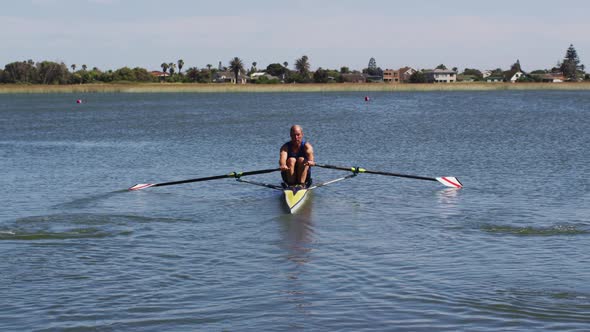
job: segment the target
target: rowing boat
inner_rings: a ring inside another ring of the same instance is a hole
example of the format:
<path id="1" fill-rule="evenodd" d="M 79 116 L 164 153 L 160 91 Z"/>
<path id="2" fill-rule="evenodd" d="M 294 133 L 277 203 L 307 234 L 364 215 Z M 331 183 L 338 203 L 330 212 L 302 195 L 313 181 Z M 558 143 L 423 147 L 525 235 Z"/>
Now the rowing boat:
<path id="1" fill-rule="evenodd" d="M 241 178 L 244 176 L 261 174 L 279 171 L 279 168 L 267 169 L 245 172 L 234 172 L 223 175 L 213 176 L 184 180 L 159 183 L 147 183 L 137 184 L 127 189 L 134 191 L 152 187 L 172 185 L 228 178 L 234 178 L 239 182 L 261 186 L 282 191 L 286 205 L 290 213 L 294 213 L 303 206 L 310 192 L 314 189 L 347 179 L 354 177 L 361 173 L 382 175 L 406 178 L 422 180 L 437 181 L 448 187 L 459 189 L 463 186 L 459 180 L 455 177 L 436 177 L 436 178 L 379 171 L 373 171 L 358 167 L 350 167 L 336 166 L 316 163 L 315 166 L 323 168 L 350 171 L 351 174 L 328 181 L 302 187 L 296 186 L 288 186 L 284 184 L 282 186 L 249 180 Z"/>

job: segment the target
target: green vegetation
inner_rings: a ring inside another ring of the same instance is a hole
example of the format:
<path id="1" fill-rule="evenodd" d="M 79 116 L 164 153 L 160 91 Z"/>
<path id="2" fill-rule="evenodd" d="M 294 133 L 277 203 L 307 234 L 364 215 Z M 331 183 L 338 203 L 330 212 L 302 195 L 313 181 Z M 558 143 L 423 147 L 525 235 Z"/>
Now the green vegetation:
<path id="1" fill-rule="evenodd" d="M 580 65 L 580 61 L 578 57 L 577 53 L 574 47 L 570 43 L 570 47 L 567 49 L 565 57 L 560 67 L 561 71 L 564 75 L 566 77 L 571 80 L 578 80 L 578 78 L 584 77 L 584 65 Z"/>
<path id="2" fill-rule="evenodd" d="M 239 81 L 239 76 L 244 70 L 244 66 L 242 60 L 237 57 L 235 57 L 230 61 L 230 65 L 229 69 L 234 73 L 235 79 L 235 80 L 236 85 Z"/>
<path id="3" fill-rule="evenodd" d="M 353 84 L 365 82 L 380 84 L 383 80 L 384 73 L 372 56 L 369 60 L 368 67 L 361 70 L 353 70 L 345 66 L 338 69 L 319 68 L 312 72 L 309 56 L 304 55 L 294 61 L 294 71 L 288 68 L 288 62 L 270 64 L 262 71 L 257 70 L 257 62 L 252 62 L 250 69 L 246 72 L 243 62 L 238 56 L 230 60 L 227 68 L 220 62 L 216 69 L 210 63 L 204 68 L 191 67 L 183 72 L 185 64 L 184 60 L 162 62 L 160 66 L 162 71 L 150 71 L 139 67 L 124 67 L 114 70 L 103 71 L 95 67 L 89 70 L 87 64 L 71 64 L 68 68 L 67 64 L 48 61 L 35 62 L 32 60 L 18 61 L 7 64 L 0 71 L 0 90 L 48 91 L 53 89 L 28 89 L 27 86 L 38 85 L 92 85 L 88 90 L 118 89 L 108 84 L 115 83 L 125 83 L 138 89 L 138 83 L 146 84 L 146 90 L 154 90 L 157 85 L 149 85 L 153 83 L 175 84 L 180 83 L 218 84 L 231 82 L 238 83 L 253 83 L 253 85 L 287 85 L 291 83 L 322 84 L 340 83 Z M 550 82 L 590 80 L 590 76 L 586 74 L 574 46 L 570 45 L 562 62 L 550 69 L 537 69 L 528 73 L 523 70 L 518 60 L 506 71 L 499 68 L 483 71 L 466 67 L 461 74 L 455 66 L 452 70 L 457 74 L 459 82 L 453 84 L 473 84 L 484 81 L 505 82 L 516 79 L 520 83 Z M 418 70 L 405 66 L 395 73 L 401 82 L 417 84 L 426 83 L 426 69 Z M 209 86 L 198 89 L 190 85 L 187 90 L 228 90 L 226 87 L 213 88 Z M 359 89 L 355 84 L 340 88 L 344 91 L 349 91 Z M 409 87 L 390 87 L 385 90 L 413 90 Z M 444 64 L 439 64 L 436 69 L 448 69 Z M 370 91 L 382 91 L 378 85 Z M 433 90 L 454 89 L 437 87 Z M 22 85 L 22 90 L 11 85 Z M 293 90 L 290 86 L 283 90 Z M 316 86 L 308 88 L 315 91 Z M 391 68 L 388 73 L 391 80 Z M 174 85 L 173 89 L 178 89 L 178 85 Z M 332 86 L 326 90 L 334 90 Z M 261 88 L 253 88 L 255 92 Z M 281 89 L 274 87 L 272 91 Z M 158 89 L 168 90 L 162 87 Z"/>
<path id="4" fill-rule="evenodd" d="M 118 93 L 214 93 L 237 92 L 266 93 L 271 92 L 321 92 L 325 93 L 334 92 L 393 92 L 410 91 L 414 92 L 427 91 L 484 91 L 507 90 L 590 90 L 590 82 L 553 84 L 539 83 L 514 84 L 509 83 L 475 83 L 435 84 L 425 83 L 421 84 L 357 83 L 337 83 L 283 84 L 226 84 L 169 83 L 165 84 L 157 83 L 129 84 L 111 83 L 85 84 L 79 85 L 33 85 L 11 84 L 0 85 L 0 93 L 101 93 L 105 92 Z"/>

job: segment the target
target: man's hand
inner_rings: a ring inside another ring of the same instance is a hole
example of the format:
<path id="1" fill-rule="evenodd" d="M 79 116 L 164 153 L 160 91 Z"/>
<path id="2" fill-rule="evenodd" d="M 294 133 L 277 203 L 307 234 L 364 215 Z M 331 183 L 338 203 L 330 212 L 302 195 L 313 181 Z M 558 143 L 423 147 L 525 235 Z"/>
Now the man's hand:
<path id="1" fill-rule="evenodd" d="M 279 164 L 279 168 L 282 172 L 283 171 L 290 169 L 286 166 L 288 165 L 282 164 L 280 166 Z"/>
<path id="2" fill-rule="evenodd" d="M 309 160 L 304 163 L 305 166 L 311 166 L 309 167 L 314 166 L 316 165 L 315 161 L 311 161 Z"/>

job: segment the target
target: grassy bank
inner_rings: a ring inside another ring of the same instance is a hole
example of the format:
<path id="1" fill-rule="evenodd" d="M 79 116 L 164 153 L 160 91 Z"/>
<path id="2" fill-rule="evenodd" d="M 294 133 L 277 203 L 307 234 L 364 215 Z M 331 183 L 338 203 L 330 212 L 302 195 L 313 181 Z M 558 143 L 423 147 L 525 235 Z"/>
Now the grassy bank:
<path id="1" fill-rule="evenodd" d="M 590 90 L 590 82 L 582 82 L 580 83 L 465 83 L 441 84 L 401 84 L 379 83 L 353 83 L 313 84 L 285 84 L 263 85 L 248 84 L 244 85 L 224 84 L 161 83 L 113 84 L 50 85 L 34 85 L 0 84 L 0 93 L 107 93 L 163 93 L 170 92 L 203 93 L 254 92 L 367 92 L 424 91 L 483 91 L 506 90 Z"/>

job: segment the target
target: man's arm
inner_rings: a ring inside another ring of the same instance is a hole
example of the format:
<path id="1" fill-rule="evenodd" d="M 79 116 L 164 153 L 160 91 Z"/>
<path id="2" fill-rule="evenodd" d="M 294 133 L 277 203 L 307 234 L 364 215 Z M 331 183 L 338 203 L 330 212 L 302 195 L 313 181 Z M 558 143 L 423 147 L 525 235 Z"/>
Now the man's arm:
<path id="1" fill-rule="evenodd" d="M 287 146 L 285 145 L 283 145 L 280 150 L 279 167 L 282 170 L 287 170 L 288 168 L 286 164 L 288 155 Z"/>
<path id="2" fill-rule="evenodd" d="M 308 166 L 314 166 L 315 164 L 313 148 L 311 144 L 306 142 L 305 147 L 306 161 L 305 165 Z"/>

